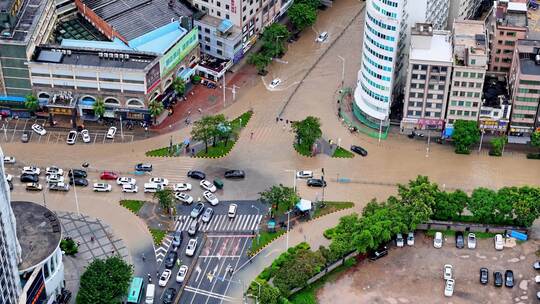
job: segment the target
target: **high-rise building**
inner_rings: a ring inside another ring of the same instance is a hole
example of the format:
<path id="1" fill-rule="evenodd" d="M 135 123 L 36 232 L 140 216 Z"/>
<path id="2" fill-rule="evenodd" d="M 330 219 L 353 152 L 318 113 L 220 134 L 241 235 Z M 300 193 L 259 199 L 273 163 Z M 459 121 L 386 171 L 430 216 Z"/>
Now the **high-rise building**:
<path id="1" fill-rule="evenodd" d="M 482 4 L 482 0 L 449 0 L 448 28 L 452 28 L 453 23 L 456 19 L 457 21 L 464 20 L 473 19 L 478 12 Z"/>

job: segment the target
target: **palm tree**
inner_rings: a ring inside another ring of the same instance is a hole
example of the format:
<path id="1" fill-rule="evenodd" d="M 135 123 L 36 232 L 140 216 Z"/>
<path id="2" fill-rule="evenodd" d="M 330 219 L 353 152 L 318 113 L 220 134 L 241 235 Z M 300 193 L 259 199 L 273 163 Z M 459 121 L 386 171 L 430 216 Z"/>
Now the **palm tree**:
<path id="1" fill-rule="evenodd" d="M 154 120 L 154 123 L 156 123 L 157 116 L 158 116 L 163 112 L 164 108 L 162 103 L 161 102 L 154 99 L 148 105 L 148 109 L 150 113 Z"/>
<path id="2" fill-rule="evenodd" d="M 39 108 L 39 103 L 37 97 L 31 94 L 30 94 L 26 96 L 26 100 L 24 104 L 27 109 L 31 112 L 33 113 L 37 111 Z"/>
<path id="3" fill-rule="evenodd" d="M 177 96 L 184 96 L 185 91 L 186 89 L 186 85 L 184 80 L 178 77 L 175 77 L 172 84 Z"/>
<path id="4" fill-rule="evenodd" d="M 95 102 L 93 106 L 94 114 L 100 118 L 104 115 L 105 111 L 105 104 L 103 98 L 99 97 L 98 97 Z"/>

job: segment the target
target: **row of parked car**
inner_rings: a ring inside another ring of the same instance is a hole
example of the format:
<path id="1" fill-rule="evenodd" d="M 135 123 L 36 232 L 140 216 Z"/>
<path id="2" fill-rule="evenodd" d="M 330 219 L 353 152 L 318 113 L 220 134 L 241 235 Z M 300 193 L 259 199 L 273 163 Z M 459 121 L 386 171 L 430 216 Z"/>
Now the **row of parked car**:
<path id="1" fill-rule="evenodd" d="M 455 231 L 455 246 L 459 249 L 463 249 L 465 246 L 465 240 L 463 232 L 459 231 Z M 496 250 L 503 250 L 504 246 L 504 240 L 502 234 L 496 234 L 494 237 L 494 246 Z M 473 233 L 468 233 L 467 240 L 467 249 L 475 249 L 477 241 L 476 235 Z M 436 248 L 442 248 L 443 244 L 443 236 L 442 232 L 436 232 L 434 237 L 433 246 Z"/>

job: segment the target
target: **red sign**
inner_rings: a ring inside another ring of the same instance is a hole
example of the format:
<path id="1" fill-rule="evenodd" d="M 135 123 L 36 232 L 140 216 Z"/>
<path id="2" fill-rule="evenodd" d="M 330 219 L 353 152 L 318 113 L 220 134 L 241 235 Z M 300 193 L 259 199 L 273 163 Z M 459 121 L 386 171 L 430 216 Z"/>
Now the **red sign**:
<path id="1" fill-rule="evenodd" d="M 236 13 L 236 11 L 235 0 L 231 0 L 231 11 L 232 13 Z"/>

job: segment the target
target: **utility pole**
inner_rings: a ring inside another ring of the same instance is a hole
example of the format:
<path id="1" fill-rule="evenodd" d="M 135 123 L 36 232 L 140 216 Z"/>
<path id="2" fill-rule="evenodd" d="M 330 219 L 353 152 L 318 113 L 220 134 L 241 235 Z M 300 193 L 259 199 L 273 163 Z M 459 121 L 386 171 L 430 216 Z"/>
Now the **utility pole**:
<path id="1" fill-rule="evenodd" d="M 224 109 L 226 105 L 226 82 L 225 80 L 226 76 L 226 72 L 224 72 L 222 77 L 223 83 L 223 105 Z"/>
<path id="2" fill-rule="evenodd" d="M 478 151 L 480 154 L 482 146 L 482 145 L 484 134 L 485 133 L 483 129 L 481 131 L 481 137 Z"/>

